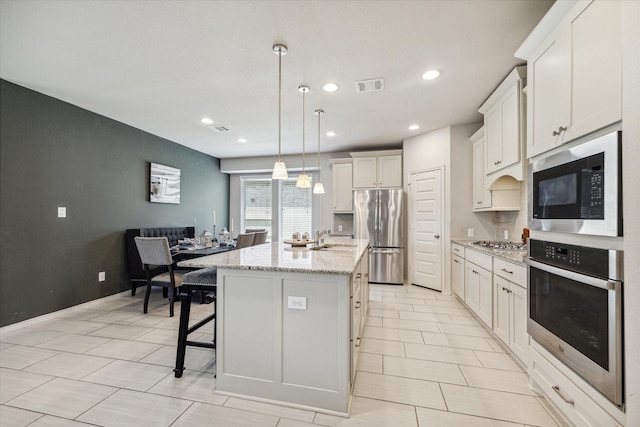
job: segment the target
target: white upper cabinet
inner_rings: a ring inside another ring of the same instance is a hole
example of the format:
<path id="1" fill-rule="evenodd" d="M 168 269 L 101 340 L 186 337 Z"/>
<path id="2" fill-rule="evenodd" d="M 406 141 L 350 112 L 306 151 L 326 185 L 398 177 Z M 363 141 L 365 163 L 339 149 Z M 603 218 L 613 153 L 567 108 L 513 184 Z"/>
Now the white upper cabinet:
<path id="1" fill-rule="evenodd" d="M 555 30 L 533 49 L 528 45 L 523 45 L 515 55 L 528 60 L 527 88 L 528 114 L 527 157 L 530 158 L 621 120 L 621 68 L 622 64 L 621 1 L 578 1 L 562 20 Z"/>
<path id="2" fill-rule="evenodd" d="M 473 144 L 473 210 L 483 210 L 491 207 L 491 193 L 488 188 L 486 180 L 485 165 L 485 150 L 484 127 L 483 127 L 471 136 L 470 140 Z"/>
<path id="3" fill-rule="evenodd" d="M 333 201 L 333 212 L 338 213 L 353 213 L 353 208 L 352 179 L 353 179 L 352 170 L 352 159 L 332 159 L 332 179 Z"/>
<path id="4" fill-rule="evenodd" d="M 525 133 L 525 118 L 526 104 L 523 89 L 526 72 L 526 65 L 515 68 L 491 95 L 479 109 L 484 116 L 486 162 L 485 167 L 485 173 L 490 174 L 501 170 L 499 175 L 508 174 L 519 180 L 524 180 L 524 154 L 523 149 Z"/>
<path id="5" fill-rule="evenodd" d="M 353 189 L 379 188 L 402 188 L 402 150 L 388 150 L 390 151 L 350 153 L 353 159 Z"/>

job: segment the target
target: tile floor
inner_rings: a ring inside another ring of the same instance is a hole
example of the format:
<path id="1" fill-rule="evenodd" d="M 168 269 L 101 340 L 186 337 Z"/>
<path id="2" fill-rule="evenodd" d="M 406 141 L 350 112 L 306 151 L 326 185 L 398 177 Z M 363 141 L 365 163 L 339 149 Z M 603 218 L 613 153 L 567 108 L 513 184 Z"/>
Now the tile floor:
<path id="1" fill-rule="evenodd" d="M 457 426 L 560 426 L 547 407 L 544 400 L 529 389 L 526 376 L 501 346 L 454 297 L 413 286 L 392 286 L 372 285 L 369 315 L 366 321 L 349 419 L 308 411 L 249 401 L 215 394 L 215 379 L 212 373 L 215 359 L 213 350 L 191 347 L 187 349 L 186 371 L 180 380 L 173 376 L 178 317 L 168 318 L 168 306 L 159 293 L 152 295 L 149 314 L 142 315 L 142 291 L 135 298 L 125 293 L 101 301 L 89 308 L 62 312 L 54 319 L 0 333 L 0 427 L 150 426 L 154 427 L 175 426 L 275 426 L 279 427 L 334 426 L 452 427 Z M 214 306 L 194 303 L 192 311 L 193 322 L 203 318 Z M 205 332 L 195 339 L 213 338 L 210 330 Z"/>

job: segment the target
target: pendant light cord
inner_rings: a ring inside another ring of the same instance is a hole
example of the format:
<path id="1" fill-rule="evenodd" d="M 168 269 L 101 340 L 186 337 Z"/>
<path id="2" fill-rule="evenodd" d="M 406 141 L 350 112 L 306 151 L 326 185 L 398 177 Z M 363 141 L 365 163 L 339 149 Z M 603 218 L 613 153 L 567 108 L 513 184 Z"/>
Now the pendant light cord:
<path id="1" fill-rule="evenodd" d="M 320 117 L 322 113 L 319 111 L 317 111 L 318 121 L 318 156 L 317 160 L 318 178 L 318 182 L 321 182 L 320 158 Z"/>
<path id="2" fill-rule="evenodd" d="M 281 161 L 281 88 L 282 84 L 281 83 L 282 79 L 281 68 L 282 52 L 282 48 L 279 48 L 279 54 L 278 52 L 279 60 L 279 90 L 278 88 L 279 93 L 279 97 L 278 104 L 279 102 L 278 125 L 278 130 L 279 150 L 279 154 L 278 161 Z"/>
<path id="3" fill-rule="evenodd" d="M 303 164 L 303 174 L 305 174 L 305 98 L 306 90 L 302 90 L 303 98 L 302 119 L 302 130 L 303 136 L 302 134 L 303 150 L 302 156 Z"/>

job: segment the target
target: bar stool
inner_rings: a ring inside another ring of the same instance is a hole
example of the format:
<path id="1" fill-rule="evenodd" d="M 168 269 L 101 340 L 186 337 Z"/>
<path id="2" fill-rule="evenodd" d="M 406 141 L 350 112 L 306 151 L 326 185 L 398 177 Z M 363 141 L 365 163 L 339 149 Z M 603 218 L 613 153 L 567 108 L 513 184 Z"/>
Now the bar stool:
<path id="1" fill-rule="evenodd" d="M 179 327 L 176 361 L 174 372 L 176 378 L 180 378 L 185 368 L 184 364 L 186 349 L 187 346 L 193 346 L 216 349 L 216 328 L 214 328 L 214 342 L 188 341 L 188 335 L 211 321 L 216 319 L 215 307 L 216 299 L 217 277 L 217 268 L 207 268 L 187 273 L 182 277 L 181 296 L 181 303 Z M 194 292 L 209 292 L 213 293 L 214 303 L 214 313 L 208 316 L 189 328 L 189 320 L 192 296 Z"/>

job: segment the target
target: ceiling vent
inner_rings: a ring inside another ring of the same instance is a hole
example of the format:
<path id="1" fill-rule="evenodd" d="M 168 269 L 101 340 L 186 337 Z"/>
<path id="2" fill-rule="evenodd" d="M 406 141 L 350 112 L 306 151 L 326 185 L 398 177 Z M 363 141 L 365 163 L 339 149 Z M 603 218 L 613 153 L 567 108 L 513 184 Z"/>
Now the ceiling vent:
<path id="1" fill-rule="evenodd" d="M 384 90 L 384 78 L 378 78 L 376 79 L 367 80 L 359 81 L 355 82 L 356 93 L 360 93 L 380 91 Z"/>
<path id="2" fill-rule="evenodd" d="M 217 132 L 225 132 L 229 131 L 229 128 L 226 127 L 221 125 L 211 125 L 213 126 L 208 126 L 208 128 Z"/>

